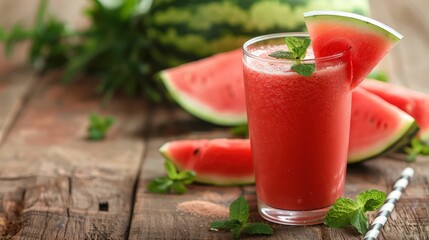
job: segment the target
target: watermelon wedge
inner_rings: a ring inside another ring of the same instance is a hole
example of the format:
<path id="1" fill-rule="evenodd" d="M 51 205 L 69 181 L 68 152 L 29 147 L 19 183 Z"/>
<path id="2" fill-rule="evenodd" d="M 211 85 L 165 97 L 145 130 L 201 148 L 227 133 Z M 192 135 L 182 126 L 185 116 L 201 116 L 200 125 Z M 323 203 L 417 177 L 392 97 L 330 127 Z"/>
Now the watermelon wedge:
<path id="1" fill-rule="evenodd" d="M 391 104 L 392 104 L 414 117 L 416 121 L 420 128 L 419 132 L 417 136 L 424 141 L 429 141 L 429 95 L 401 86 L 390 83 L 377 81 L 377 80 L 367 79 L 362 82 L 361 86 L 371 93 L 375 94 Z"/>
<path id="2" fill-rule="evenodd" d="M 181 140 L 168 142 L 161 146 L 159 150 L 165 159 L 172 161 L 179 170 L 193 170 L 196 174 L 195 181 L 202 183 L 217 185 L 241 185 L 254 183 L 254 173 L 249 140 L 245 139 L 215 139 L 211 140 L 204 139 L 200 140 Z"/>
<path id="3" fill-rule="evenodd" d="M 409 115 L 398 108 L 360 87 L 357 87 L 352 94 L 352 104 L 351 123 L 348 158 L 348 163 L 354 163 L 369 159 L 398 150 L 408 144 L 418 131 L 418 127 L 414 118 Z"/>
<path id="4" fill-rule="evenodd" d="M 348 163 L 355 163 L 374 158 L 378 156 L 392 152 L 406 145 L 418 130 L 416 122 L 411 116 L 377 96 L 358 86 L 353 93 L 352 99 L 352 114 Z M 168 142 L 161 146 L 160 151 L 164 158 L 173 162 L 179 170 L 192 170 L 196 172 L 196 182 L 218 185 L 236 185 L 253 183 L 254 179 L 253 174 L 253 164 L 251 156 L 250 143 L 248 139 L 201 139 L 197 140 L 180 140 Z"/>
<path id="5" fill-rule="evenodd" d="M 352 87 L 356 87 L 371 71 L 389 51 L 402 37 L 402 35 L 388 26 L 373 19 L 352 13 L 336 11 L 312 11 L 304 13 L 305 22 L 312 41 L 312 46 L 316 58 L 330 55 L 346 51 L 350 49 L 351 66 L 353 75 L 352 82 Z"/>
<path id="6" fill-rule="evenodd" d="M 165 70 L 160 72 L 160 77 L 173 99 L 186 110 L 195 116 L 212 123 L 216 124 L 229 126 L 245 124 L 247 121 L 243 79 L 242 74 L 242 54 L 240 49 L 232 51 L 218 54 L 204 59 Z"/>

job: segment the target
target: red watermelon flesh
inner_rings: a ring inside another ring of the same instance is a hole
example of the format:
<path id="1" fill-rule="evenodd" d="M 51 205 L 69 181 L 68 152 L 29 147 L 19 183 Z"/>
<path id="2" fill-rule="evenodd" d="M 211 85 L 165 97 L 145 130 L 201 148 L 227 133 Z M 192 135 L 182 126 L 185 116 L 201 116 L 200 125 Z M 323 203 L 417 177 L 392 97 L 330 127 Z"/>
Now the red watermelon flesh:
<path id="1" fill-rule="evenodd" d="M 160 76 L 167 89 L 176 102 L 189 112 L 202 119 L 215 124 L 231 126 L 245 124 L 247 121 L 242 68 L 242 53 L 241 48 L 237 50 L 221 53 L 215 55 L 204 59 L 165 70 L 160 73 Z"/>
<path id="2" fill-rule="evenodd" d="M 358 86 L 353 93 L 352 98 L 352 108 L 350 140 L 348 159 L 348 163 L 353 163 L 358 162 L 376 157 L 382 154 L 388 153 L 406 145 L 418 129 L 414 119 L 406 113 L 375 95 L 366 91 Z M 172 161 L 180 170 L 192 170 L 196 172 L 196 182 L 218 185 L 230 185 L 249 184 L 254 182 L 253 164 L 251 155 L 250 142 L 248 139 L 223 139 L 178 140 L 165 143 L 160 149 L 160 153 L 168 160 Z"/>
<path id="3" fill-rule="evenodd" d="M 377 81 L 377 80 L 367 79 L 363 81 L 361 86 L 371 93 L 375 94 L 391 104 L 392 104 L 414 117 L 416 121 L 420 128 L 418 135 L 419 138 L 423 140 L 429 140 L 429 95 L 401 86 L 395 84 Z"/>
<path id="4" fill-rule="evenodd" d="M 254 182 L 254 173 L 249 141 L 246 139 L 214 139 L 212 140 L 203 139 L 199 140 L 178 140 L 165 143 L 160 149 L 160 153 L 167 159 L 173 162 L 179 170 L 192 170 L 196 173 L 196 177 L 195 181 L 203 183 L 218 185 L 235 185 L 250 184 Z"/>
<path id="5" fill-rule="evenodd" d="M 349 146 L 348 159 L 348 163 L 358 162 L 391 152 L 403 147 L 408 143 L 418 130 L 415 119 L 408 114 L 377 96 L 358 86 L 352 94 L 352 105 L 351 122 Z"/>
<path id="6" fill-rule="evenodd" d="M 403 36 L 385 25 L 372 19 L 355 14 L 335 11 L 312 11 L 304 14 L 305 20 L 312 42 L 312 46 L 316 58 L 328 56 L 346 51 L 350 49 L 350 53 L 352 72 L 352 87 L 356 87 L 370 72 L 389 51 Z"/>

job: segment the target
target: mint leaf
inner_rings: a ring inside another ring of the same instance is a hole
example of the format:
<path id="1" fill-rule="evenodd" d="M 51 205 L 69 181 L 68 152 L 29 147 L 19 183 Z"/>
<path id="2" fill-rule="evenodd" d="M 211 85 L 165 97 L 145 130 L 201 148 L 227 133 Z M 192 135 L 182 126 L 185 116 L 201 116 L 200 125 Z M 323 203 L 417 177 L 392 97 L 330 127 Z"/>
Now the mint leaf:
<path id="1" fill-rule="evenodd" d="M 170 160 L 166 160 L 164 164 L 165 169 L 167 173 L 167 177 L 159 177 L 149 182 L 147 186 L 147 191 L 154 193 L 170 193 L 170 192 L 178 194 L 182 194 L 187 192 L 186 185 L 192 183 L 196 175 L 194 171 L 184 171 L 178 172 L 174 164 Z"/>
<path id="2" fill-rule="evenodd" d="M 352 199 L 346 198 L 339 198 L 334 204 L 328 212 L 326 218 L 325 216 L 324 224 L 328 226 L 328 227 L 332 227 L 336 228 L 349 226 L 350 224 L 351 214 L 352 216 L 353 212 L 359 209 L 359 205 L 354 201 Z"/>
<path id="3" fill-rule="evenodd" d="M 169 192 L 170 188 L 173 183 L 174 182 L 169 179 L 164 177 L 159 177 L 155 179 L 148 184 L 147 188 L 149 192 L 158 193 L 165 193 Z"/>
<path id="4" fill-rule="evenodd" d="M 3 42 L 4 41 L 6 37 L 5 38 L 6 34 L 4 28 L 0 27 L 0 42 Z"/>
<path id="5" fill-rule="evenodd" d="M 177 175 L 177 179 L 182 181 L 184 184 L 188 184 L 192 183 L 196 176 L 195 172 L 191 171 L 183 171 L 178 174 Z"/>
<path id="6" fill-rule="evenodd" d="M 284 51 L 281 50 L 274 52 L 268 55 L 271 57 L 273 57 L 277 59 L 287 59 L 291 60 L 296 59 L 295 53 L 294 55 L 293 53 L 289 51 Z"/>
<path id="7" fill-rule="evenodd" d="M 311 44 L 311 40 L 308 38 L 299 38 L 293 37 L 287 36 L 289 37 L 285 37 L 285 42 L 287 46 L 290 51 L 277 51 L 268 55 L 278 59 L 285 59 L 294 60 L 296 63 L 291 66 L 292 70 L 299 74 L 307 77 L 311 75 L 315 70 L 315 64 L 302 64 L 300 60 L 304 59 L 308 48 Z"/>
<path id="8" fill-rule="evenodd" d="M 210 224 L 210 230 L 230 230 L 234 239 L 238 239 L 242 232 L 249 234 L 260 234 L 269 235 L 273 234 L 273 230 L 268 224 L 262 223 L 248 223 L 249 217 L 250 212 L 249 205 L 244 197 L 240 195 L 240 197 L 232 202 L 230 206 L 230 219 L 221 221 L 215 221 Z"/>
<path id="9" fill-rule="evenodd" d="M 373 189 L 369 190 L 368 190 L 361 193 L 356 197 L 356 201 L 359 205 L 361 207 L 366 211 L 373 211 L 381 207 L 385 201 L 386 199 L 386 194 L 383 192 Z"/>
<path id="10" fill-rule="evenodd" d="M 176 180 L 178 176 L 176 168 L 173 163 L 170 162 L 172 161 L 168 161 L 168 160 L 164 162 L 164 166 L 166 170 L 168 177 L 172 180 Z"/>
<path id="11" fill-rule="evenodd" d="M 389 75 L 384 71 L 374 70 L 366 77 L 377 80 L 384 82 L 389 82 Z"/>
<path id="12" fill-rule="evenodd" d="M 273 230 L 268 224 L 262 223 L 248 223 L 243 227 L 242 232 L 253 235 L 254 234 L 258 234 L 269 235 L 273 234 Z"/>
<path id="13" fill-rule="evenodd" d="M 248 125 L 247 124 L 243 125 L 237 126 L 230 128 L 230 133 L 236 136 L 247 137 L 248 137 Z"/>
<path id="14" fill-rule="evenodd" d="M 429 155 L 429 146 L 423 141 L 416 137 L 415 137 L 411 140 L 410 145 L 411 146 L 408 146 L 403 149 L 406 154 L 407 152 L 407 160 L 411 162 L 411 161 L 415 161 L 417 156 L 420 155 Z"/>
<path id="15" fill-rule="evenodd" d="M 239 198 L 232 202 L 232 203 L 230 206 L 230 218 L 233 220 L 237 220 L 241 223 L 245 223 L 248 221 L 249 215 L 249 206 L 247 202 L 244 197 L 245 196 L 240 196 Z"/>
<path id="16" fill-rule="evenodd" d="M 171 190 L 173 193 L 182 194 L 187 192 L 187 188 L 186 188 L 184 183 L 180 181 L 174 181 L 172 185 L 171 186 Z"/>
<path id="17" fill-rule="evenodd" d="M 292 65 L 291 69 L 297 73 L 301 75 L 306 76 L 306 77 L 311 76 L 311 75 L 315 70 L 315 64 L 303 64 L 300 63 Z"/>
<path id="18" fill-rule="evenodd" d="M 377 209 L 381 207 L 384 202 L 386 198 L 386 193 L 376 190 L 372 189 L 363 192 L 357 195 L 356 201 L 348 198 L 340 198 L 336 200 L 336 201 L 330 209 L 325 217 L 324 224 L 329 227 L 339 228 L 340 227 L 346 227 L 352 225 L 359 231 L 362 235 L 366 233 L 368 229 L 368 220 L 366 214 L 367 211 L 372 211 Z"/>
<path id="19" fill-rule="evenodd" d="M 352 213 L 350 222 L 363 236 L 368 230 L 368 220 L 363 209 L 358 209 L 360 210 L 357 210 Z"/>
<path id="20" fill-rule="evenodd" d="M 99 116 L 95 114 L 91 114 L 90 116 L 89 114 L 89 126 L 87 130 L 87 138 L 90 140 L 100 140 L 104 139 L 107 132 L 109 128 L 113 125 L 114 121 L 114 118 L 110 117 L 105 117 Z"/>
<path id="21" fill-rule="evenodd" d="M 301 59 L 301 55 L 296 54 L 296 53 L 300 51 L 301 47 L 303 46 L 303 42 L 302 39 L 294 37 L 285 37 L 285 42 L 289 50 L 295 53 L 295 57 L 297 57 L 297 59 Z"/>
<path id="22" fill-rule="evenodd" d="M 227 230 L 231 230 L 240 226 L 241 225 L 239 221 L 237 220 L 224 220 L 220 221 L 215 221 L 210 224 L 210 228 L 212 229 L 216 229 L 216 230 L 220 229 Z"/>
<path id="23" fill-rule="evenodd" d="M 241 227 L 237 227 L 231 230 L 233 237 L 233 239 L 239 239 L 240 236 L 242 231 Z"/>
<path id="24" fill-rule="evenodd" d="M 306 55 L 307 49 L 310 45 L 311 44 L 311 40 L 307 38 L 304 38 L 302 42 L 302 45 L 297 50 L 295 53 L 300 59 L 303 59 L 305 56 Z"/>

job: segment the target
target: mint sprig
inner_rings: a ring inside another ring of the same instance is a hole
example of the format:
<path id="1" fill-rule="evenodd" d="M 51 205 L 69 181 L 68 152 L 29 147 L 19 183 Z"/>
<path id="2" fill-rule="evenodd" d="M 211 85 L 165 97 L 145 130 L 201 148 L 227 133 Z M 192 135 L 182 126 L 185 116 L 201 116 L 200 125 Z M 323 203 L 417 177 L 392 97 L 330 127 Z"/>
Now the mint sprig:
<path id="1" fill-rule="evenodd" d="M 339 198 L 334 204 L 328 212 L 326 218 L 325 216 L 324 224 L 329 227 L 337 228 L 346 227 L 352 225 L 363 235 L 368 231 L 368 220 L 365 212 L 374 211 L 382 206 L 386 199 L 386 193 L 373 189 L 362 192 L 356 196 L 356 201 L 349 198 Z"/>
<path id="2" fill-rule="evenodd" d="M 195 178 L 196 174 L 192 171 L 182 171 L 178 172 L 174 164 L 170 161 L 165 161 L 164 164 L 167 173 L 167 177 L 159 177 L 155 179 L 148 183 L 147 188 L 148 191 L 154 193 L 171 193 L 169 192 L 180 194 L 186 193 L 187 191 L 186 185 L 191 184 Z"/>
<path id="3" fill-rule="evenodd" d="M 238 239 L 242 233 L 244 233 L 252 235 L 256 234 L 265 235 L 273 235 L 273 230 L 268 224 L 262 223 L 250 223 L 249 218 L 250 212 L 248 203 L 243 196 L 241 196 L 230 204 L 230 220 L 215 221 L 210 224 L 210 230 L 224 230 L 231 231 L 234 239 Z"/>
<path id="4" fill-rule="evenodd" d="M 105 138 L 106 134 L 109 129 L 113 124 L 116 120 L 114 118 L 109 116 L 107 117 L 103 117 L 95 114 L 91 114 L 90 116 L 89 114 L 89 126 L 87 130 L 87 136 L 88 140 L 101 140 Z"/>
<path id="5" fill-rule="evenodd" d="M 285 37 L 285 42 L 287 46 L 290 51 L 286 51 L 280 50 L 274 52 L 268 55 L 277 59 L 283 59 L 294 60 L 296 63 L 292 65 L 291 69 L 297 73 L 306 77 L 310 76 L 315 70 L 315 64 L 304 64 L 300 61 L 304 59 L 307 49 L 311 45 L 311 40 L 308 38 L 301 38 L 291 37 L 287 36 L 289 37 Z"/>
<path id="6" fill-rule="evenodd" d="M 407 153 L 407 161 L 412 162 L 414 162 L 415 161 L 417 156 L 420 155 L 429 155 L 429 146 L 423 141 L 416 137 L 412 139 L 409 146 L 405 147 L 403 151 L 406 153 Z"/>

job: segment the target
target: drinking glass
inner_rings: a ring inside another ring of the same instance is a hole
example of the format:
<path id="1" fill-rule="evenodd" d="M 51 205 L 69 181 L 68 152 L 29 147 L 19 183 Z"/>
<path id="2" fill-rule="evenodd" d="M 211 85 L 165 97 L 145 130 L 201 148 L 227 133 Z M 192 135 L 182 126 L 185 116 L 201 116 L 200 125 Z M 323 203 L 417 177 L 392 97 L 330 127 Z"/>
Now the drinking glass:
<path id="1" fill-rule="evenodd" d="M 295 72 L 290 69 L 298 61 L 271 58 L 268 54 L 278 50 L 286 50 L 285 37 L 309 38 L 306 33 L 280 33 L 256 37 L 246 42 L 243 47 L 243 69 L 250 141 L 255 170 L 258 210 L 262 217 L 273 222 L 289 225 L 309 225 L 322 223 L 325 216 L 331 205 L 342 195 L 345 181 L 350 122 L 351 102 L 351 78 L 349 54 L 346 52 L 315 59 L 312 55 L 311 46 L 307 51 L 307 56 L 300 64 L 314 64 L 316 69 L 308 78 Z"/>

